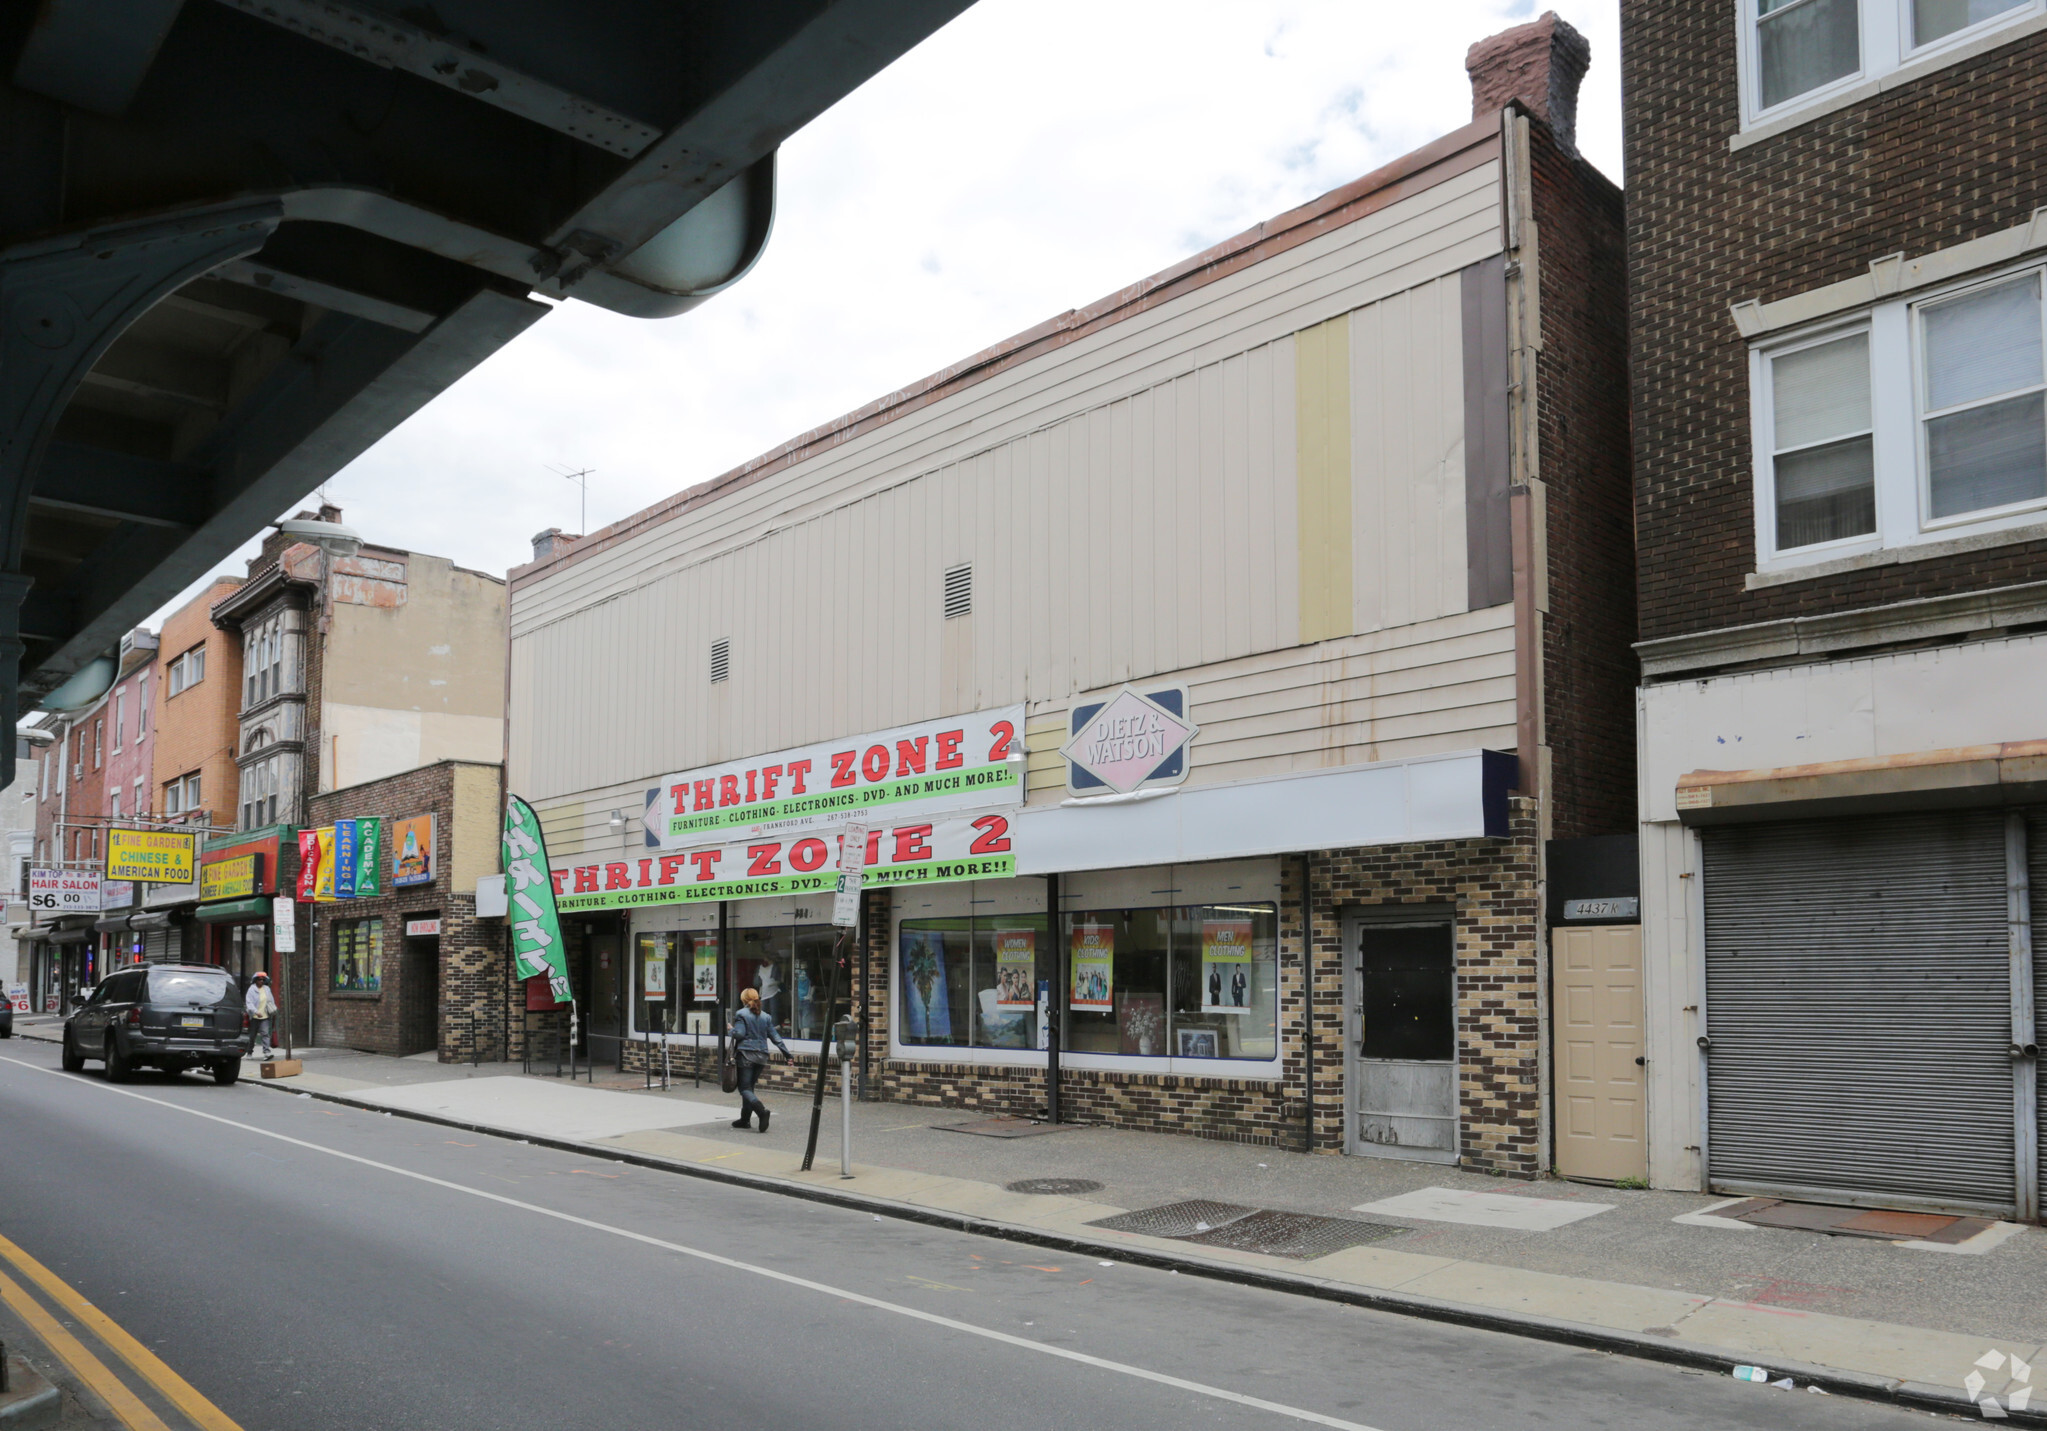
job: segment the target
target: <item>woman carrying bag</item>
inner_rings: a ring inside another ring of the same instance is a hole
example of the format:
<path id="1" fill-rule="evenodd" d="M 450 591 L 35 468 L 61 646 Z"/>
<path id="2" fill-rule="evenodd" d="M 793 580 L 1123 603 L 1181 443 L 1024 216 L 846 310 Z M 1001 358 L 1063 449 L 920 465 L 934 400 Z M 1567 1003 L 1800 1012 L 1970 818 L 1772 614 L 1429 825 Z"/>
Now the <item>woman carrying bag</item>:
<path id="1" fill-rule="evenodd" d="M 793 1062 L 793 1057 L 782 1041 L 771 1018 L 761 1011 L 761 996 L 756 988 L 746 988 L 739 994 L 744 1007 L 733 1019 L 730 1032 L 734 1043 L 736 1087 L 742 1098 L 741 1117 L 730 1126 L 740 1129 L 749 1128 L 751 1119 L 758 1113 L 760 1133 L 768 1131 L 770 1111 L 754 1091 L 760 1071 L 770 1062 L 769 1044 L 780 1050 L 786 1062 Z"/>

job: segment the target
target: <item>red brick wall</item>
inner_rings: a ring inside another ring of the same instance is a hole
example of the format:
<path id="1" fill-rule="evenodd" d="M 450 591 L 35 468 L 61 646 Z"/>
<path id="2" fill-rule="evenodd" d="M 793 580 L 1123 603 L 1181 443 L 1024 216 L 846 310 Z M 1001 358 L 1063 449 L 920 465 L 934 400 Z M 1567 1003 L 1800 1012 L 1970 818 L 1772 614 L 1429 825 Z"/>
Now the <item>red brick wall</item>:
<path id="1" fill-rule="evenodd" d="M 1772 301 L 1866 273 L 1870 260 L 1897 252 L 1913 257 L 2024 222 L 2042 200 L 2047 150 L 2047 34 L 2031 35 L 1828 114 L 1736 152 L 1727 147 L 1739 127 L 1734 0 L 1622 0 L 1622 24 L 1641 630 L 1644 639 L 2047 578 L 2047 543 L 2022 544 L 1745 591 L 1743 577 L 1755 567 L 1747 351 L 1728 314 L 1731 302 Z"/>
<path id="2" fill-rule="evenodd" d="M 1552 752 L 1550 831 L 1557 839 L 1622 832 L 1634 826 L 1636 638 L 1633 498 L 1629 441 L 1625 229 L 1621 192 L 1586 162 L 1561 152 L 1542 125 L 1531 123 L 1531 178 L 1539 238 L 1540 310 L 1544 345 L 1537 364 L 1537 420 L 1546 499 L 1549 608 L 1544 625 L 1545 737 Z"/>

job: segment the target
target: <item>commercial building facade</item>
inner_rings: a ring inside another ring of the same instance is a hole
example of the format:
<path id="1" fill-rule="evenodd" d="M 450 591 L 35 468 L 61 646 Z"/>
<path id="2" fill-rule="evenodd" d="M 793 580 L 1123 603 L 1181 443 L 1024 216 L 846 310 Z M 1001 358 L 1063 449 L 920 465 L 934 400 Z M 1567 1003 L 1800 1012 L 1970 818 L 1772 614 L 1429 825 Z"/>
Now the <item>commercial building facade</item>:
<path id="1" fill-rule="evenodd" d="M 1641 638 L 1639 827 L 1648 1020 L 1651 1171 L 1657 1185 L 2037 1218 L 2042 1108 L 2036 1014 L 2047 991 L 2033 947 L 2047 867 L 2041 580 L 2047 573 L 2047 422 L 2041 400 L 2047 227 L 2037 211 L 2043 168 L 2038 78 L 2047 59 L 2047 20 L 2036 3 L 1957 5 L 1911 0 L 1758 7 L 1623 0 Z"/>
<path id="2" fill-rule="evenodd" d="M 536 562 L 511 574 L 510 786 L 542 815 L 591 1053 L 633 1066 L 666 1038 L 688 1052 L 742 987 L 755 987 L 799 1050 L 821 1046 L 834 974 L 830 876 L 849 821 L 869 834 L 862 933 L 848 964 L 867 1096 L 1042 1114 L 1057 1028 L 1061 1114 L 1129 1126 L 1536 1174 L 1551 1164 L 1545 842 L 1623 832 L 1630 821 L 1632 621 L 1619 193 L 1572 150 L 1570 105 L 1587 57 L 1582 39 L 1545 20 L 1473 49 L 1474 123 L 1360 180 L 1093 305 L 1051 321 L 600 533 L 536 539 Z"/>

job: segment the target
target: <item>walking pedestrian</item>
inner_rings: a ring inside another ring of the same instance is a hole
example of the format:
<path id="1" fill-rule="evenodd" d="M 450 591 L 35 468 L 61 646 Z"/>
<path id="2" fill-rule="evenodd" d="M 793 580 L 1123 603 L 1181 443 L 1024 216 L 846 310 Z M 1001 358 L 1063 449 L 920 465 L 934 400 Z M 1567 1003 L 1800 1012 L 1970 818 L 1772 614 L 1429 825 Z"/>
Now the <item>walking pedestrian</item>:
<path id="1" fill-rule="evenodd" d="M 757 1114 L 759 1132 L 766 1133 L 771 1112 L 754 1091 L 760 1071 L 770 1062 L 769 1043 L 780 1050 L 786 1062 L 793 1062 L 793 1057 L 781 1039 L 771 1018 L 761 1011 L 761 995 L 756 988 L 745 988 L 740 995 L 744 1007 L 731 1024 L 738 1091 L 742 1099 L 741 1117 L 730 1126 L 742 1129 L 749 1127 L 751 1119 Z"/>
<path id="2" fill-rule="evenodd" d="M 271 1023 L 277 1012 L 277 1005 L 270 989 L 267 973 L 258 970 L 253 977 L 245 996 L 245 1007 L 253 1033 L 251 1055 L 266 1062 L 274 1058 L 269 1038 Z"/>

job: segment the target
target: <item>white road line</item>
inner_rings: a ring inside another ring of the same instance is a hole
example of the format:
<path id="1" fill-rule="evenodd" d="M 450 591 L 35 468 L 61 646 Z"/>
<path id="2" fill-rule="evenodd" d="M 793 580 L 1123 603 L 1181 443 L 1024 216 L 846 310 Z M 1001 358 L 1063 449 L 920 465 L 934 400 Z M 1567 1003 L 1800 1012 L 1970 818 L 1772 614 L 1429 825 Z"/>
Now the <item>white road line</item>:
<path id="1" fill-rule="evenodd" d="M 0 1059 L 31 1071 L 65 1078 L 74 1085 L 114 1093 L 416 1181 L 662 1249 L 724 1267 L 1033 1352 L 1183 1390 L 1295 1420 L 1345 1431 L 1379 1431 L 1374 1427 L 1050 1345 L 880 1299 L 480 1189 L 476 1189 L 104 1083 L 79 1084 L 55 1070 L 11 1058 Z"/>

